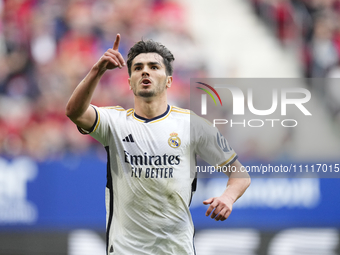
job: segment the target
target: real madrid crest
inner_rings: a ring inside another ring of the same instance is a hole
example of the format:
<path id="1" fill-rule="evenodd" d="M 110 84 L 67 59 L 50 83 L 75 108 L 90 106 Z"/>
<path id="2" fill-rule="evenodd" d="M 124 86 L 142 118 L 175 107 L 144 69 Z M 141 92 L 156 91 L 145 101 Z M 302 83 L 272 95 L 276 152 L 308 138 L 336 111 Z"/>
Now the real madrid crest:
<path id="1" fill-rule="evenodd" d="M 177 133 L 174 132 L 170 134 L 170 138 L 168 139 L 168 143 L 170 147 L 174 148 L 178 148 L 181 144 L 181 142 L 180 138 L 179 138 Z"/>

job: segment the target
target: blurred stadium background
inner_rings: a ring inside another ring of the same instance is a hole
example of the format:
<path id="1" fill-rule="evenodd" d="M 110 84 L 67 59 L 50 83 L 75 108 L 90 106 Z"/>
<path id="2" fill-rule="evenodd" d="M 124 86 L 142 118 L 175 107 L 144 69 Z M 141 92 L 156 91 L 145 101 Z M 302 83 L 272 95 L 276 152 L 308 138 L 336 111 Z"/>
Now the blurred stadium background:
<path id="1" fill-rule="evenodd" d="M 120 50 L 125 58 L 130 46 L 142 38 L 151 38 L 165 44 L 175 55 L 174 84 L 170 91 L 170 104 L 189 109 L 190 77 L 237 78 L 301 78 L 317 100 L 331 137 L 329 145 L 333 150 L 328 162 L 339 163 L 340 153 L 340 86 L 337 82 L 340 72 L 340 0 L 153 0 L 64 0 L 0 0 L 0 255 L 63 254 L 72 255 L 105 254 L 105 218 L 104 191 L 106 180 L 106 154 L 102 146 L 89 137 L 82 136 L 64 114 L 66 102 L 75 87 L 101 55 L 112 46 L 117 31 L 122 35 Z M 202 204 L 204 198 L 218 194 L 224 189 L 226 179 L 200 179 L 191 209 L 196 230 L 195 242 L 198 255 L 230 254 L 237 255 L 327 255 L 340 254 L 340 180 L 311 178 L 299 179 L 254 179 L 247 193 L 236 203 L 232 214 L 227 221 L 217 223 L 204 216 L 205 208 Z M 130 109 L 134 104 L 127 83 L 127 69 L 106 73 L 95 93 L 93 103 L 100 106 L 116 104 Z M 239 154 L 241 163 L 254 161 L 270 163 L 272 159 L 285 158 L 286 148 L 278 143 L 270 150 L 261 148 L 261 141 L 233 136 L 231 144 Z M 297 135 L 287 137 L 290 143 L 308 145 L 309 141 Z M 313 83 L 309 78 L 326 78 L 324 83 Z"/>

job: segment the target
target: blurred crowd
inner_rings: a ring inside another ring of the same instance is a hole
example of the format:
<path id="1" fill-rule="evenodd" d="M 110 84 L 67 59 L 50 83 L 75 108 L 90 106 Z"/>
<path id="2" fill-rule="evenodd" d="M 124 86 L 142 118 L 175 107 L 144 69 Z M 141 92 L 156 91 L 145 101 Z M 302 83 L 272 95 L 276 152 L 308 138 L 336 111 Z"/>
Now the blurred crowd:
<path id="1" fill-rule="evenodd" d="M 102 147 L 89 136 L 82 136 L 71 121 L 65 115 L 65 106 L 74 89 L 104 52 L 113 45 L 117 33 L 121 33 L 120 51 L 125 58 L 131 46 L 140 39 L 151 39 L 161 42 L 172 51 L 175 57 L 174 68 L 174 83 L 169 92 L 170 104 L 189 109 L 189 97 L 190 77 L 206 77 L 206 66 L 199 49 L 187 26 L 188 9 L 178 0 L 51 0 L 0 0 L 0 155 L 10 157 L 21 155 L 27 155 L 38 160 L 60 157 L 69 152 L 78 153 L 88 152 L 89 148 L 96 149 Z M 298 51 L 304 71 L 305 77 L 324 77 L 340 78 L 340 0 L 250 0 L 255 12 L 276 35 L 285 47 L 290 47 Z M 93 104 L 100 106 L 120 105 L 126 109 L 133 107 L 133 97 L 128 88 L 128 71 L 124 68 L 108 72 L 103 77 L 95 92 Z M 340 120 L 340 86 L 334 80 L 318 88 L 325 97 L 335 119 Z"/>
<path id="2" fill-rule="evenodd" d="M 300 60 L 305 78 L 327 78 L 323 80 L 308 79 L 307 82 L 311 89 L 319 94 L 327 106 L 334 120 L 340 125 L 340 88 L 338 80 L 333 78 L 340 78 L 340 0 L 251 0 L 253 6 L 256 13 L 270 28 L 284 46 L 294 49 L 297 53 L 297 55 Z"/>
<path id="3" fill-rule="evenodd" d="M 0 155 L 11 157 L 19 155 L 28 155 L 38 160 L 59 157 L 68 152 L 80 153 L 99 145 L 90 137 L 82 137 L 72 122 L 65 115 L 65 106 L 73 90 L 105 51 L 112 46 L 117 33 L 121 33 L 120 51 L 125 59 L 130 46 L 142 39 L 152 39 L 165 44 L 174 54 L 174 83 L 171 89 L 170 103 L 183 107 L 188 107 L 190 77 L 202 77 L 205 71 L 202 59 L 198 59 L 197 47 L 186 25 L 186 11 L 179 1 L 171 0 L 72 0 L 65 1 L 51 0 L 0 0 Z M 133 107 L 133 97 L 127 83 L 128 71 L 124 68 L 108 72 L 104 75 L 94 95 L 93 104 L 100 106 L 119 105 L 127 109 Z"/>
<path id="4" fill-rule="evenodd" d="M 330 71 L 339 64 L 340 56 L 340 0 L 251 0 L 256 12 L 274 32 L 283 44 L 288 45 L 293 45 L 298 47 L 300 56 L 303 64 L 304 72 L 306 77 L 327 77 Z"/>

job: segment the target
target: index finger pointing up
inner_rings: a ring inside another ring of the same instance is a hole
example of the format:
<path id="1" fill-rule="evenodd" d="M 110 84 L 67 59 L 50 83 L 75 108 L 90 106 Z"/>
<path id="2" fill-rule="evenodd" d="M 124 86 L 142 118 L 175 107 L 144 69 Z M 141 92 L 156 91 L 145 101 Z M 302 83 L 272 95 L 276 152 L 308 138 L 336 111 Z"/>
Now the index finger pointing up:
<path id="1" fill-rule="evenodd" d="M 118 50 L 119 45 L 120 41 L 120 34 L 117 34 L 113 47 L 113 50 Z"/>

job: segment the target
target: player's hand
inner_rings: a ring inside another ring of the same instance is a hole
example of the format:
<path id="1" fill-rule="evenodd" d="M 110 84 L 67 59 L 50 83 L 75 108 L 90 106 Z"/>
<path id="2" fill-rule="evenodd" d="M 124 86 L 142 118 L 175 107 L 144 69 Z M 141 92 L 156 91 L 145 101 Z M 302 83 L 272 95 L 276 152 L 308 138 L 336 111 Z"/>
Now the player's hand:
<path id="1" fill-rule="evenodd" d="M 118 67 L 121 68 L 126 65 L 124 60 L 122 56 L 119 52 L 118 50 L 120 41 L 120 34 L 117 34 L 113 47 L 113 48 L 107 50 L 99 60 L 96 64 L 96 65 L 101 73 L 102 73 L 109 69 L 114 69 Z"/>
<path id="2" fill-rule="evenodd" d="M 232 199 L 227 196 L 223 195 L 221 195 L 223 196 L 210 198 L 202 202 L 206 205 L 210 204 L 210 205 L 206 212 L 206 216 L 209 216 L 211 212 L 211 218 L 216 220 L 217 221 L 221 220 L 222 221 L 226 220 L 228 218 L 232 211 L 232 207 L 233 203 Z"/>

